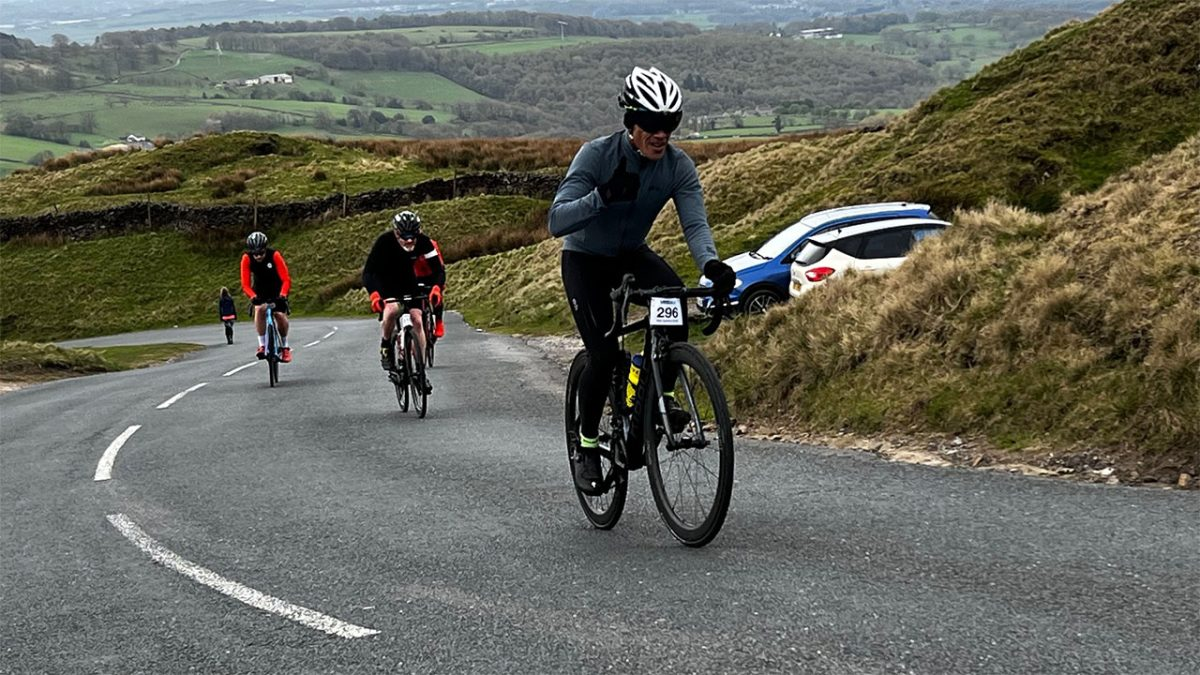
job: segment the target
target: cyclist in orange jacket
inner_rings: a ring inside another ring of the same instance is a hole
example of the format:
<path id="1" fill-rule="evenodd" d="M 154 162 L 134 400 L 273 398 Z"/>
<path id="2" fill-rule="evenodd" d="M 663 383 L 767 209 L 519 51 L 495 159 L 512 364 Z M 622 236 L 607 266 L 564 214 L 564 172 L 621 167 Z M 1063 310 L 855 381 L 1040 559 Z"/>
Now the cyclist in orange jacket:
<path id="1" fill-rule="evenodd" d="M 418 283 L 423 284 L 430 287 L 430 304 L 435 316 L 435 323 L 434 338 L 440 338 L 444 336 L 444 325 L 443 321 L 444 305 L 444 296 L 446 279 L 444 259 L 437 241 L 429 238 L 435 256 L 426 255 L 417 257 L 413 262 L 414 270 Z"/>
<path id="2" fill-rule="evenodd" d="M 242 256 L 240 269 L 242 289 L 249 296 L 254 307 L 254 320 L 258 339 L 257 358 L 265 359 L 266 333 L 266 317 L 262 306 L 267 303 L 274 303 L 273 313 L 278 326 L 281 339 L 281 361 L 287 363 L 291 361 L 291 351 L 288 345 L 289 309 L 287 298 L 291 284 L 290 276 L 282 255 L 277 251 L 267 246 L 268 240 L 264 233 L 257 231 L 251 233 L 246 240 L 246 253 Z"/>

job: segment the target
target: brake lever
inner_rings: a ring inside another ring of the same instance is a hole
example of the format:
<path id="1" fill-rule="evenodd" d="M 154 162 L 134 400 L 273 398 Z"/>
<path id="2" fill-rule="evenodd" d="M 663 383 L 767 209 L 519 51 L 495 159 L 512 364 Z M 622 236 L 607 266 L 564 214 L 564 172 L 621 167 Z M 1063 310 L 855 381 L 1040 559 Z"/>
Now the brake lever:
<path id="1" fill-rule="evenodd" d="M 722 321 L 728 301 L 728 294 L 720 297 L 714 297 L 713 310 L 713 317 L 710 323 L 702 329 L 702 334 L 706 336 L 711 336 L 717 329 Z"/>

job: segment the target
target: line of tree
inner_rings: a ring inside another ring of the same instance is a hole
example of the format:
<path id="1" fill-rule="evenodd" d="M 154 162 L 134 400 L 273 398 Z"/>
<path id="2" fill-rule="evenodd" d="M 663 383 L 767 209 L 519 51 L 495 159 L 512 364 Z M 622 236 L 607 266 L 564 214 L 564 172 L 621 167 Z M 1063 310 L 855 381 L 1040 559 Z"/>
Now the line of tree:
<path id="1" fill-rule="evenodd" d="M 70 134 L 75 133 L 91 134 L 96 132 L 96 119 L 93 111 L 84 111 L 74 121 L 61 117 L 41 121 L 23 113 L 6 114 L 3 127 L 4 133 L 8 135 L 43 140 L 66 144 L 71 143 Z"/>
<path id="2" fill-rule="evenodd" d="M 498 12 L 452 12 L 434 15 L 383 15 L 373 18 L 338 17 L 323 21 L 287 21 L 275 22 L 253 21 L 223 22 L 218 24 L 143 30 L 107 32 L 97 37 L 97 45 L 107 45 L 126 40 L 138 45 L 154 43 L 173 44 L 181 39 L 210 36 L 221 33 L 254 33 L 258 34 L 377 30 L 431 26 L 471 25 L 535 29 L 545 35 L 559 35 L 560 21 L 568 23 L 572 35 L 619 37 L 655 37 L 666 38 L 697 34 L 700 30 L 692 24 L 675 22 L 641 23 L 625 20 L 609 20 L 549 13 L 533 13 L 513 10 Z"/>

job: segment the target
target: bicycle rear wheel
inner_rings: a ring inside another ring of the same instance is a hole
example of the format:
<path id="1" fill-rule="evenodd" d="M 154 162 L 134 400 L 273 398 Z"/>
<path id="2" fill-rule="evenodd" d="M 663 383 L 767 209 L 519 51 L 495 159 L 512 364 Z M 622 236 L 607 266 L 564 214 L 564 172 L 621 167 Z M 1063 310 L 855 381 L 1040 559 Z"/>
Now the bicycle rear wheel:
<path id="1" fill-rule="evenodd" d="M 610 529 L 615 526 L 621 517 L 626 500 L 628 484 L 626 471 L 613 463 L 614 440 L 612 426 L 612 401 L 610 396 L 606 401 L 601 416 L 599 435 L 602 474 L 608 490 L 600 495 L 592 496 L 576 490 L 577 496 L 587 518 L 597 529 Z M 575 456 L 579 449 L 579 388 L 587 357 L 586 351 L 581 351 L 576 354 L 569 371 L 565 399 L 565 425 L 570 476 L 574 487 Z"/>
<path id="2" fill-rule="evenodd" d="M 426 317 L 423 321 L 425 329 L 426 346 L 425 355 L 425 364 L 426 368 L 432 368 L 434 364 L 434 355 L 436 338 L 434 335 L 434 321 L 431 311 L 426 311 Z"/>
<path id="3" fill-rule="evenodd" d="M 394 336 L 391 340 L 392 367 L 388 374 L 389 379 L 394 387 L 396 398 L 401 412 L 407 412 L 409 405 L 409 392 L 407 383 L 403 381 L 402 376 L 406 371 L 404 362 L 403 355 L 397 347 L 397 341 Z"/>
<path id="4" fill-rule="evenodd" d="M 412 327 L 406 327 L 405 331 L 406 353 L 406 363 L 409 375 L 409 386 L 414 410 L 420 418 L 425 418 L 427 411 L 427 395 L 425 391 L 425 371 L 422 352 L 415 338 L 415 332 Z"/>
<path id="5" fill-rule="evenodd" d="M 673 390 L 675 399 L 681 409 L 689 414 L 690 420 L 677 431 L 675 447 L 669 447 L 661 413 L 658 409 L 659 393 L 652 390 L 643 418 L 643 429 L 647 471 L 653 496 L 661 516 L 672 534 L 683 544 L 694 547 L 705 546 L 719 533 L 727 514 L 733 485 L 734 451 L 732 427 L 726 399 L 715 369 L 703 354 L 690 343 L 676 343 L 668 350 L 664 370 L 677 369 L 678 375 Z M 652 381 L 648 389 L 655 389 Z"/>

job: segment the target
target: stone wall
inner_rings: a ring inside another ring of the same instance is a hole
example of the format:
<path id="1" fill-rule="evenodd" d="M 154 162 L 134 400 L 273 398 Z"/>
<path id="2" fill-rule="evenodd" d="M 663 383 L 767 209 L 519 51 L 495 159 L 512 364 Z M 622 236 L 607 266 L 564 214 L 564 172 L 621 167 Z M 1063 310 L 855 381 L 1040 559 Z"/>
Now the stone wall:
<path id="1" fill-rule="evenodd" d="M 303 201 L 253 205 L 241 204 L 202 206 L 156 201 L 136 202 L 94 211 L 78 211 L 0 218 L 0 242 L 27 235 L 77 240 L 123 234 L 128 232 L 169 229 L 183 231 L 219 230 L 241 232 L 250 228 L 265 229 L 331 216 L 337 217 L 396 208 L 406 205 L 473 195 L 520 195 L 548 199 L 553 196 L 561 177 L 553 175 L 518 173 L 483 173 L 458 176 L 452 179 L 434 179 L 405 188 L 388 188 L 352 195 L 335 194 L 322 198 Z"/>

